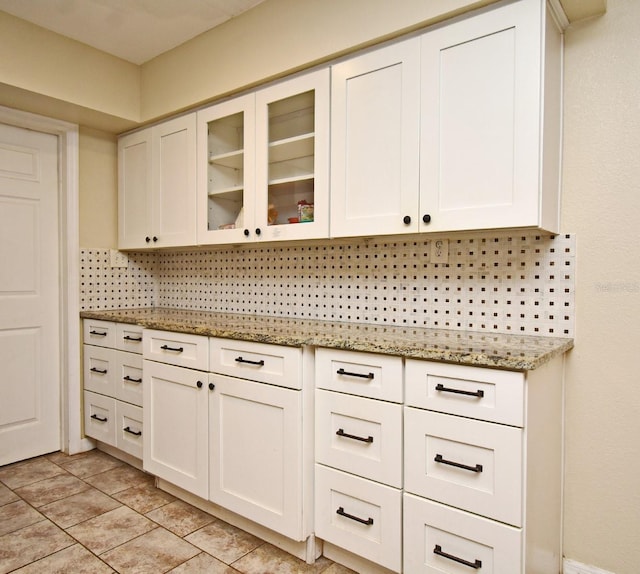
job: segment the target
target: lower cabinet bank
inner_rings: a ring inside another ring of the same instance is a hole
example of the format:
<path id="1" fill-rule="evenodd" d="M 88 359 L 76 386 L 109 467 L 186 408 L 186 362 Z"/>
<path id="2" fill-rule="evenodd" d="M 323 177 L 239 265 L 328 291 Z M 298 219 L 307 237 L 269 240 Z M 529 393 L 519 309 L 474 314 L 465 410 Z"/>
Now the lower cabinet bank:
<path id="1" fill-rule="evenodd" d="M 145 329 L 142 338 L 142 418 L 139 455 L 144 469 L 158 477 L 158 486 L 312 563 L 322 553 L 360 573 L 430 573 L 557 574 L 561 564 L 562 360 L 561 355 L 529 373 L 458 365 L 372 353 L 308 347 L 292 347 Z M 119 446 L 98 421 L 100 431 L 94 431 L 92 413 L 103 419 L 98 402 L 108 394 L 85 390 L 86 435 Z M 85 363 L 99 354 L 93 347 L 85 348 Z M 85 387 L 94 373 L 85 370 Z"/>

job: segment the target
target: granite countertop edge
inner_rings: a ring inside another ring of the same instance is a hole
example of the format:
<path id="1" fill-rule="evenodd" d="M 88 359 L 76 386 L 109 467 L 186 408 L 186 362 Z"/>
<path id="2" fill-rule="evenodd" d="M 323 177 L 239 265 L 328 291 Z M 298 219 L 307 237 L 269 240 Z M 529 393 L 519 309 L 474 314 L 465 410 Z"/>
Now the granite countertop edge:
<path id="1" fill-rule="evenodd" d="M 199 335 L 297 347 L 310 346 L 384 354 L 472 366 L 495 368 L 516 371 L 529 371 L 540 367 L 555 357 L 573 348 L 573 339 L 569 338 L 490 333 L 486 332 L 325 321 L 313 319 L 295 319 L 277 316 L 265 316 L 157 308 L 90 310 L 80 312 L 80 318 L 135 324 L 146 328 Z"/>

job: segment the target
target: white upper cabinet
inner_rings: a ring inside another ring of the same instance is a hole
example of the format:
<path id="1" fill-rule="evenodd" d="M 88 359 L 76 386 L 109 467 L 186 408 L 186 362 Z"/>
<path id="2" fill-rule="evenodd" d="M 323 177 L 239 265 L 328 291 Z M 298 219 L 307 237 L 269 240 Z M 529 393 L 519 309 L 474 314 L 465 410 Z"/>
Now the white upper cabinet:
<path id="1" fill-rule="evenodd" d="M 197 241 L 201 244 L 247 241 L 249 230 L 254 228 L 253 215 L 255 211 L 255 179 L 254 175 L 255 155 L 255 98 L 252 93 L 199 111 L 197 116 L 198 128 L 198 148 L 201 152 L 198 163 L 197 232 Z"/>
<path id="2" fill-rule="evenodd" d="M 282 82 L 248 95 L 219 104 L 198 112 L 198 147 L 201 151 L 198 170 L 198 243 L 205 244 L 320 238 L 328 236 L 329 170 L 329 70 L 322 70 Z"/>
<path id="3" fill-rule="evenodd" d="M 196 114 L 189 114 L 120 138 L 118 144 L 119 174 L 119 249 L 128 249 L 183 246 L 195 245 L 196 240 L 195 208 L 196 130 Z"/>
<path id="4" fill-rule="evenodd" d="M 377 235 L 429 231 L 439 232 L 480 229 L 529 227 L 558 232 L 561 112 L 561 65 L 562 37 L 543 0 L 524 0 L 497 4 L 427 30 L 423 35 L 341 62 L 332 68 L 331 215 L 331 236 Z"/>
<path id="5" fill-rule="evenodd" d="M 427 32 L 421 39 L 421 133 L 420 210 L 431 217 L 430 224 L 421 226 L 422 230 L 439 231 L 516 227 L 537 227 L 553 232 L 558 232 L 559 158 L 560 155 L 561 36 L 546 10 L 546 2 L 539 0 L 524 0 L 499 6 Z"/>
<path id="6" fill-rule="evenodd" d="M 420 111 L 419 84 L 419 39 L 414 38 L 342 62 L 332 68 L 331 121 L 331 236 L 379 235 L 418 231 L 419 147 L 419 115 Z"/>

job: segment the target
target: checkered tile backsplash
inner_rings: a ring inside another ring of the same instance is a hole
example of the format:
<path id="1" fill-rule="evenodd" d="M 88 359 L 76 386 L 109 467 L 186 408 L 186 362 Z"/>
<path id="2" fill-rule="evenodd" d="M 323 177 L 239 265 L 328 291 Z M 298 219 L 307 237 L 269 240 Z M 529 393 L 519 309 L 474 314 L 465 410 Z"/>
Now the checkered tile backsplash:
<path id="1" fill-rule="evenodd" d="M 431 238 L 347 240 L 260 246 L 251 246 L 129 253 L 129 265 L 127 269 L 110 268 L 108 249 L 86 249 L 81 251 L 81 306 L 83 310 L 158 306 L 233 313 L 246 313 L 337 321 L 574 337 L 575 235 L 565 234 L 553 237 L 532 232 L 490 233 L 450 237 L 448 264 L 430 263 Z"/>

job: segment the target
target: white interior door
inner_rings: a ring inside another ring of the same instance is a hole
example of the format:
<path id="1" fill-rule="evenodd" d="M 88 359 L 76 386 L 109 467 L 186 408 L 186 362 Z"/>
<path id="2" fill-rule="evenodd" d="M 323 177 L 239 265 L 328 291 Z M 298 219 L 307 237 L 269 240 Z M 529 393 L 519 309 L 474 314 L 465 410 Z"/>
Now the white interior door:
<path id="1" fill-rule="evenodd" d="M 59 307 L 58 140 L 56 136 L 0 124 L 0 465 L 54 451 L 60 448 L 60 329 Z"/>

